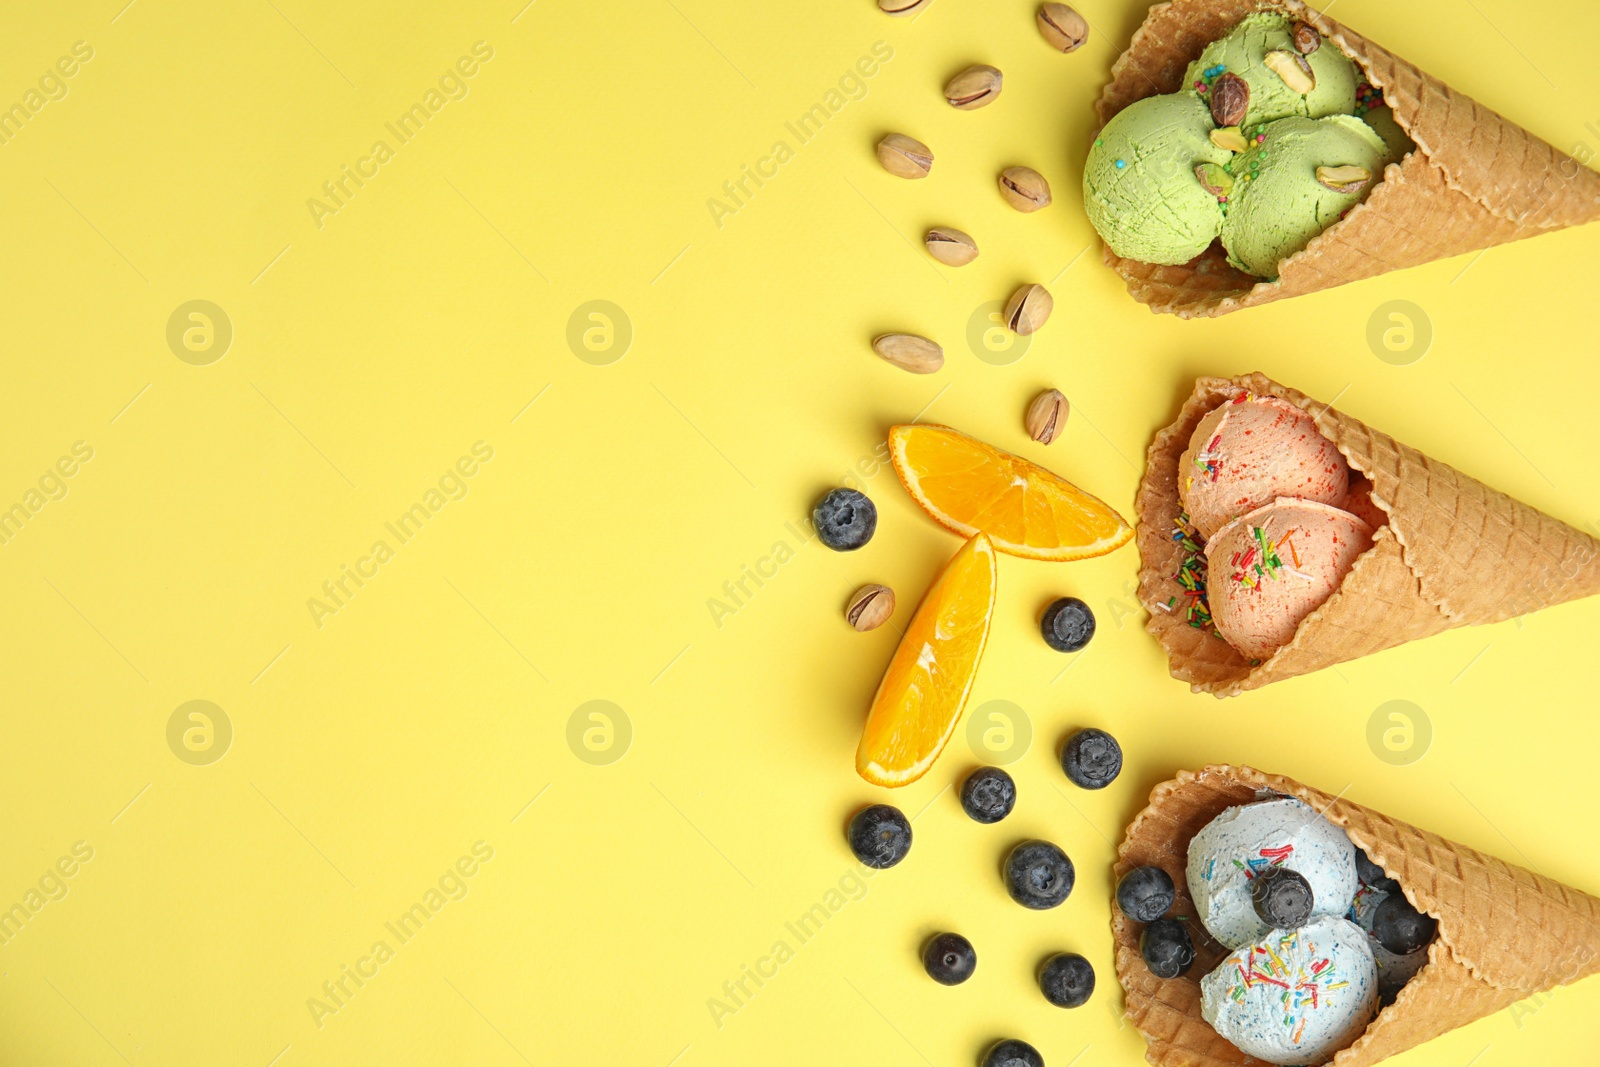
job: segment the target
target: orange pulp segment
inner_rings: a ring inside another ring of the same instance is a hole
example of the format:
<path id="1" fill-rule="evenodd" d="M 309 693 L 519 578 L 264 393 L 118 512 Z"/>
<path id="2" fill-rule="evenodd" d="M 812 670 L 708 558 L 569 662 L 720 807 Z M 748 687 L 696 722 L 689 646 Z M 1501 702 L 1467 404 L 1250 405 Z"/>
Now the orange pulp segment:
<path id="1" fill-rule="evenodd" d="M 916 503 L 941 525 L 964 536 L 985 532 L 999 551 L 1024 558 L 1058 561 L 1082 559 L 1106 554 L 1131 540 L 1134 530 L 1108 505 L 1055 474 L 1024 459 L 1002 451 L 948 427 L 918 424 L 894 426 L 888 435 L 891 458 L 899 478 Z"/>
<path id="2" fill-rule="evenodd" d="M 857 772 L 870 783 L 894 788 L 915 781 L 929 769 L 954 732 L 971 689 L 990 630 L 995 601 L 997 560 L 990 539 L 981 533 L 971 538 L 953 557 L 927 591 L 910 622 L 874 696 L 857 754 Z"/>

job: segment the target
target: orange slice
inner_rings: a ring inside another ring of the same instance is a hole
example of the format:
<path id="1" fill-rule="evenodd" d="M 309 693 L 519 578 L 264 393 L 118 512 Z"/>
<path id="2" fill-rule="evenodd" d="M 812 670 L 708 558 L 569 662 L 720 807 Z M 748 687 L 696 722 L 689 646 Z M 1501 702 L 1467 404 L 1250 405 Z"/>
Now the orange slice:
<path id="1" fill-rule="evenodd" d="M 889 433 L 890 456 L 900 480 L 917 504 L 941 525 L 966 537 L 985 532 L 999 551 L 1024 558 L 1057 561 L 1077 560 L 1103 555 L 1130 541 L 1134 530 L 1108 505 L 1052 472 L 945 426 L 919 424 L 894 426 Z"/>
<path id="2" fill-rule="evenodd" d="M 930 767 L 953 734 L 969 694 L 989 633 L 995 604 L 996 556 L 989 538 L 979 533 L 954 555 L 926 593 L 911 620 L 875 694 L 857 753 L 857 772 L 874 785 L 901 787 L 920 778 Z"/>

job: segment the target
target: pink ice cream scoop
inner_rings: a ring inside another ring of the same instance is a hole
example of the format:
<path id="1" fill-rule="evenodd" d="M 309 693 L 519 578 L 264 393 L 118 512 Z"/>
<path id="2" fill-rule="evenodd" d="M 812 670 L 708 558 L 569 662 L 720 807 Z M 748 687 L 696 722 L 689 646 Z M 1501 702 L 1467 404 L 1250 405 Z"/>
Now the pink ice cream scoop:
<path id="1" fill-rule="evenodd" d="M 1365 521 L 1335 507 L 1312 501 L 1283 497 L 1243 515 L 1218 530 L 1206 543 L 1210 611 L 1218 633 L 1243 655 L 1263 660 L 1290 641 L 1300 623 L 1336 590 L 1355 561 L 1371 545 L 1373 530 Z"/>
<path id="2" fill-rule="evenodd" d="M 1207 538 L 1234 518 L 1281 497 L 1292 497 L 1344 507 L 1351 470 L 1335 446 L 1319 432 L 1311 416 L 1296 406 L 1274 397 L 1255 397 L 1245 394 L 1212 410 L 1198 424 L 1179 463 L 1178 488 L 1191 525 Z"/>

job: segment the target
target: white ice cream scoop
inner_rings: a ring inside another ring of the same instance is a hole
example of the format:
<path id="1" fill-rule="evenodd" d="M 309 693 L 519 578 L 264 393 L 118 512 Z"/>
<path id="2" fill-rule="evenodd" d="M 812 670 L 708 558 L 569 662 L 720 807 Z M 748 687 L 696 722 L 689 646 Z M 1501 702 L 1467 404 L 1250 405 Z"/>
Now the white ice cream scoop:
<path id="1" fill-rule="evenodd" d="M 1247 1054 L 1273 1064 L 1320 1064 L 1360 1036 L 1377 1011 L 1377 969 L 1364 931 L 1344 918 L 1322 918 L 1293 931 L 1272 931 L 1260 940 L 1236 949 L 1201 981 L 1203 1018 L 1223 1037 Z"/>
<path id="2" fill-rule="evenodd" d="M 1226 809 L 1193 837 L 1188 849 L 1187 884 L 1201 922 L 1213 937 L 1231 950 L 1264 936 L 1271 927 L 1258 916 L 1252 901 L 1251 882 L 1269 868 L 1282 865 L 1299 873 L 1309 882 L 1314 896 L 1311 917 L 1343 918 L 1349 911 L 1358 886 L 1354 847 L 1344 833 L 1307 804 L 1293 798 L 1281 797 Z"/>

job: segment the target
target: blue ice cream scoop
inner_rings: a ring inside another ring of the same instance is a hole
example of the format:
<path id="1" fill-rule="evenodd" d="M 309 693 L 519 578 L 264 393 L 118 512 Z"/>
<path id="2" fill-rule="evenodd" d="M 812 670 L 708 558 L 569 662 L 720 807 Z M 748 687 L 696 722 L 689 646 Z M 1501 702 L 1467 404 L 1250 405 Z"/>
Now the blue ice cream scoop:
<path id="1" fill-rule="evenodd" d="M 1354 848 L 1345 833 L 1310 806 L 1294 798 L 1277 797 L 1226 809 L 1196 834 L 1189 845 L 1186 878 L 1199 920 L 1217 941 L 1232 949 L 1260 939 L 1272 928 L 1259 915 L 1252 898 L 1252 882 L 1276 867 L 1289 868 L 1304 877 L 1313 894 L 1310 918 L 1343 918 L 1349 911 L 1358 887 Z"/>
<path id="2" fill-rule="evenodd" d="M 1201 980 L 1202 1016 L 1222 1037 L 1247 1054 L 1273 1064 L 1320 1064 L 1356 1040 L 1374 1017 L 1378 1005 L 1377 970 L 1365 931 L 1344 918 L 1320 918 L 1299 929 L 1271 931 L 1262 938 L 1236 949 Z"/>

